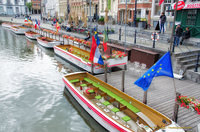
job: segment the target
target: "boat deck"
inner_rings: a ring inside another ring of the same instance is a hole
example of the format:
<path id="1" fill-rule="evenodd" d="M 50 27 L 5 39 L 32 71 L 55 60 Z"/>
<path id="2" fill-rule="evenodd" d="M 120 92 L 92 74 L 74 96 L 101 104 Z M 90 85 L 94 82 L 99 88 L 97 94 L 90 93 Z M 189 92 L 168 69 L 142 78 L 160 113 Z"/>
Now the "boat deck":
<path id="1" fill-rule="evenodd" d="M 119 106 L 117 106 L 116 102 L 114 103 L 115 100 L 110 99 L 106 98 L 106 94 L 102 91 L 97 89 L 94 85 L 84 80 L 79 83 L 77 79 L 73 79 L 75 80 L 71 80 L 71 81 L 79 92 L 85 96 L 88 99 L 97 107 L 108 116 L 112 118 L 119 123 L 134 131 L 138 131 L 138 129 L 141 129 L 142 132 L 142 130 L 138 125 L 133 119 L 128 120 L 127 123 L 124 119 L 123 121 L 123 117 L 128 117 L 127 114 L 124 113 L 122 109 L 120 110 Z M 91 89 L 91 86 L 93 91 L 94 89 L 94 93 L 88 94 L 84 91 L 87 91 L 87 89 Z M 115 108 L 117 112 L 115 114 L 114 110 Z M 83 86 L 80 86 L 81 85 Z"/>

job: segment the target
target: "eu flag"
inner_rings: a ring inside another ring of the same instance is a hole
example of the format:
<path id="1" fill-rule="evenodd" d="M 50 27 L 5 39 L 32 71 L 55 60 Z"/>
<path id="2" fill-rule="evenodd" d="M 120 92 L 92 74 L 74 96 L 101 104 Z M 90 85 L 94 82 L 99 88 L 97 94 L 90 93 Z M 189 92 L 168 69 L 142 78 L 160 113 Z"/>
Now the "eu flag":
<path id="1" fill-rule="evenodd" d="M 157 61 L 147 72 L 143 74 L 143 76 L 138 79 L 139 80 L 136 80 L 134 84 L 135 84 L 140 87 L 143 88 L 144 91 L 146 91 L 149 87 L 154 77 L 161 76 L 167 76 L 173 78 L 174 78 L 173 73 L 172 64 L 171 66 L 171 61 L 170 52 L 167 52 L 164 56 Z"/>
<path id="2" fill-rule="evenodd" d="M 96 28 L 94 28 L 94 32 L 97 45 L 98 47 L 100 43 L 100 40 L 98 36 L 98 32 L 97 32 Z"/>

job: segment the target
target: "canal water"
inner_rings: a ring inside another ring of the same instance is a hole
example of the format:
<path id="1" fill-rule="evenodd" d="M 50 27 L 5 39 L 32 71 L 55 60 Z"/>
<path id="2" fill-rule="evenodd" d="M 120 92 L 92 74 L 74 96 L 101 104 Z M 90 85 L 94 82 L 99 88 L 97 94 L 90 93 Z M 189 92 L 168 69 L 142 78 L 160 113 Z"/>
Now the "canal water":
<path id="1" fill-rule="evenodd" d="M 74 99 L 70 94 L 64 94 L 64 84 L 62 81 L 62 76 L 68 73 L 75 72 L 80 70 L 54 54 L 53 50 L 49 50 L 39 46 L 36 41 L 29 40 L 23 35 L 17 35 L 7 29 L 5 29 L 0 26 L 0 132 L 73 132 L 91 132 L 95 131 L 99 132 L 106 131 L 93 119 L 87 113 Z"/>

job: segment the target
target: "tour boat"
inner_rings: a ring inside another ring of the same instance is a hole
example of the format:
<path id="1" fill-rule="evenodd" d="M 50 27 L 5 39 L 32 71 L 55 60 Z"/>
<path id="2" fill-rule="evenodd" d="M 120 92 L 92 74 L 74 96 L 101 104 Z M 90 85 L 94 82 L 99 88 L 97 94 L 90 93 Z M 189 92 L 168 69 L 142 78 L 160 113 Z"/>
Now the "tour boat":
<path id="1" fill-rule="evenodd" d="M 62 42 L 58 40 L 47 37 L 38 37 L 36 38 L 38 43 L 44 47 L 47 48 L 52 48 L 56 45 L 60 45 Z"/>
<path id="2" fill-rule="evenodd" d="M 94 64 L 92 70 L 92 65 L 90 61 L 89 60 L 90 52 L 74 46 L 70 45 L 56 45 L 58 46 L 54 46 L 54 52 L 58 55 L 70 62 L 79 67 L 89 72 L 92 72 L 93 69 L 93 73 L 96 74 L 103 73 L 104 71 L 104 69 L 102 65 L 98 65 Z M 126 57 L 114 59 L 115 58 L 106 60 L 107 66 L 108 67 L 112 67 L 116 66 L 123 65 L 127 64 L 127 55 Z"/>
<path id="3" fill-rule="evenodd" d="M 25 32 L 25 36 L 30 39 L 35 39 L 35 41 L 37 37 L 41 37 L 42 36 L 38 33 L 34 32 L 30 30 L 30 31 Z"/>
<path id="4" fill-rule="evenodd" d="M 18 24 L 14 24 L 9 22 L 4 22 L 3 24 L 2 22 L 2 27 L 7 28 L 11 28 L 13 26 L 18 26 L 16 25 L 20 26 Z"/>
<path id="5" fill-rule="evenodd" d="M 128 95 L 124 93 L 110 85 L 104 82 L 90 74 L 85 72 L 80 72 L 76 73 L 72 73 L 67 75 L 62 78 L 65 84 L 65 90 L 68 90 L 80 105 L 100 124 L 109 131 L 114 132 L 154 132 L 184 132 L 184 130 L 175 123 L 165 116 L 157 111 Z"/>
<path id="6" fill-rule="evenodd" d="M 10 28 L 11 30 L 12 31 L 16 34 L 22 35 L 26 33 L 24 32 L 27 32 L 29 29 L 25 27 L 21 26 L 13 26 Z"/>

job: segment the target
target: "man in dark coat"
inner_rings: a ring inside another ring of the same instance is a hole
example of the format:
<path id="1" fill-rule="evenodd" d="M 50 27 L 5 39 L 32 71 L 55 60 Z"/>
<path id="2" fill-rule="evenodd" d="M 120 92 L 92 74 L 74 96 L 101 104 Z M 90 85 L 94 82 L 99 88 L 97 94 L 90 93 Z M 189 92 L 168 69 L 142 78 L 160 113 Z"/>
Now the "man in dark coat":
<path id="1" fill-rule="evenodd" d="M 180 24 L 178 24 L 175 31 L 174 44 L 174 46 L 178 46 L 179 45 L 180 37 L 182 36 L 183 30 L 184 29 L 182 29 Z"/>
<path id="2" fill-rule="evenodd" d="M 160 32 L 161 34 L 163 28 L 163 35 L 165 30 L 164 28 L 164 25 L 166 21 L 166 17 L 163 11 L 162 14 L 160 17 Z"/>
<path id="3" fill-rule="evenodd" d="M 191 38 L 190 37 L 190 34 L 189 27 L 186 27 L 186 31 L 183 32 L 183 34 L 182 38 L 180 42 L 180 45 L 182 45 L 184 40 L 187 39 Z"/>

